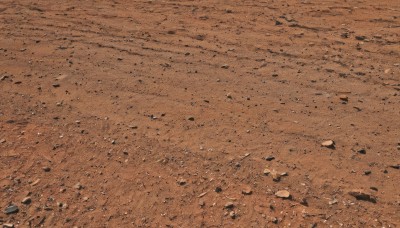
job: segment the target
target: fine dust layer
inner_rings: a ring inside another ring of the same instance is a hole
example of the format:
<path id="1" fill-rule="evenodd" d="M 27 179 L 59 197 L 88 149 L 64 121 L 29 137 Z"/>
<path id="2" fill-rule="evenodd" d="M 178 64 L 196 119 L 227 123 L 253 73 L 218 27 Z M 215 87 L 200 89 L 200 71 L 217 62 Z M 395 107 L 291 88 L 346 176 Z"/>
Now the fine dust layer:
<path id="1" fill-rule="evenodd" d="M 400 3 L 396 0 L 374 1 L 370 0 L 350 1 L 271 0 L 175 1 L 171 0 L 55 1 L 1 0 L 0 8 L 0 223 L 17 227 L 246 227 L 400 227 Z"/>

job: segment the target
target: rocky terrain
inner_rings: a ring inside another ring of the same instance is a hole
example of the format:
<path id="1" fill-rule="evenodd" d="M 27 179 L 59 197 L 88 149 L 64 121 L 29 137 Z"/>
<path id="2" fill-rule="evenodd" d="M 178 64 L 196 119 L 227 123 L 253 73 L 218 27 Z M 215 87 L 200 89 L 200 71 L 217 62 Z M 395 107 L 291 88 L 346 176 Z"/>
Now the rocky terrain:
<path id="1" fill-rule="evenodd" d="M 6 227 L 400 227 L 400 5 L 398 0 L 372 1 L 251 0 L 231 1 L 116 0 L 110 1 L 88 0 L 51 1 L 1 0 L 0 8 L 0 224 Z"/>

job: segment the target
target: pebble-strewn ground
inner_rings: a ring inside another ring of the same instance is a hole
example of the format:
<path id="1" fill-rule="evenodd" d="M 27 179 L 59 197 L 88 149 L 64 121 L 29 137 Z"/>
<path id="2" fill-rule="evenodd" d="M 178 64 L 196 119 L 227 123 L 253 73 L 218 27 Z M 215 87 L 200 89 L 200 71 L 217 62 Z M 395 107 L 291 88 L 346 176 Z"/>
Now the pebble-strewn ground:
<path id="1" fill-rule="evenodd" d="M 369 0 L 350 1 L 272 0 L 174 1 L 170 0 L 54 1 L 1 0 L 0 7 L 0 222 L 6 227 L 307 227 L 400 227 L 400 5 L 398 0 L 373 1 Z"/>

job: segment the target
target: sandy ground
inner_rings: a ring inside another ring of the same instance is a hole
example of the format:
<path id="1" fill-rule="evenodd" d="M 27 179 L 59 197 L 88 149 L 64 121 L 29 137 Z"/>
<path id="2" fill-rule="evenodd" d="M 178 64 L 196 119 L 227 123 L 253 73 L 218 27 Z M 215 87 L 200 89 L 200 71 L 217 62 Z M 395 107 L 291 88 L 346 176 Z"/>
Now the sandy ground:
<path id="1" fill-rule="evenodd" d="M 0 222 L 7 227 L 299 227 L 400 227 L 400 5 L 398 0 L 373 1 L 369 0 L 349 1 L 329 0 L 205 1 L 119 0 L 112 1 L 84 0 L 53 1 L 1 0 L 0 6 Z"/>

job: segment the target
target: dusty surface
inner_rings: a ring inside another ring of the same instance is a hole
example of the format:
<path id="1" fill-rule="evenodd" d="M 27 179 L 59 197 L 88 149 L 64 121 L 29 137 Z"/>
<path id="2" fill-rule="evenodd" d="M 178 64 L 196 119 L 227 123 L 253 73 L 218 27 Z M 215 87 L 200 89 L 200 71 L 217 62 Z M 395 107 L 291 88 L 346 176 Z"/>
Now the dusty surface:
<path id="1" fill-rule="evenodd" d="M 351 227 L 400 227 L 400 171 L 398 167 L 400 160 L 400 6 L 397 0 L 373 1 L 235 1 L 109 1 L 87 0 L 52 1 L 1 0 L 0 7 L 0 166 L 1 222 L 20 227 L 34 226 L 57 227 L 289 227 Z M 6 215 L 3 211 L 10 205 L 17 205 L 19 212 Z M 20 203 L 26 197 L 30 197 L 31 202 Z"/>

